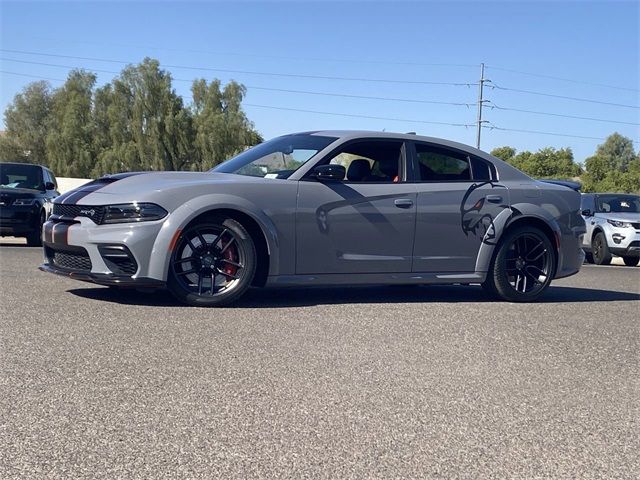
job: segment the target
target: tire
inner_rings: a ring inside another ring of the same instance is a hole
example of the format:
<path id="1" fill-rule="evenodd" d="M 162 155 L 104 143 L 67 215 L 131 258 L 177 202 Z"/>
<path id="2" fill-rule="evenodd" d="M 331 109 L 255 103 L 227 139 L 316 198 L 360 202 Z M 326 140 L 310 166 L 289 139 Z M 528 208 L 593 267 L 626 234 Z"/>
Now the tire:
<path id="1" fill-rule="evenodd" d="M 191 306 L 212 307 L 228 305 L 239 299 L 250 286 L 256 271 L 257 259 L 255 244 L 246 229 L 237 221 L 227 218 L 211 218 L 207 221 L 190 226 L 181 233 L 171 257 L 168 276 L 168 287 L 172 294 L 180 301 Z"/>
<path id="2" fill-rule="evenodd" d="M 42 246 L 42 228 L 44 223 L 46 219 L 44 211 L 40 213 L 39 225 L 38 229 L 30 233 L 26 236 L 27 246 L 34 247 L 38 247 Z"/>
<path id="3" fill-rule="evenodd" d="M 607 244 L 606 238 L 603 232 L 599 232 L 592 238 L 592 253 L 593 259 L 595 264 L 600 265 L 607 265 L 611 263 L 612 257 Z"/>
<path id="4" fill-rule="evenodd" d="M 640 257 L 634 256 L 623 256 L 622 258 L 626 266 L 637 266 L 640 261 Z"/>
<path id="5" fill-rule="evenodd" d="M 594 260 L 593 256 L 591 252 L 585 252 L 585 262 L 591 264 L 595 263 L 594 262 Z"/>
<path id="6" fill-rule="evenodd" d="M 512 302 L 531 302 L 537 300 L 549 286 L 555 273 L 555 268 L 556 257 L 553 245 L 545 233 L 536 227 L 522 226 L 508 231 L 500 241 L 486 279 L 482 286 L 487 292 L 500 299 Z"/>

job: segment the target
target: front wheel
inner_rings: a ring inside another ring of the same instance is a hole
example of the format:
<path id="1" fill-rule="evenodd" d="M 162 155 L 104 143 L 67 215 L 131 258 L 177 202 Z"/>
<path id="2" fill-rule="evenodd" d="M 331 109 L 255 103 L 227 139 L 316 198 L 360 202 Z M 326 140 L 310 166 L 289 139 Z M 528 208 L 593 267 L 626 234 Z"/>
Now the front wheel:
<path id="1" fill-rule="evenodd" d="M 604 233 L 598 232 L 594 237 L 592 243 L 592 253 L 595 264 L 600 265 L 607 265 L 611 263 L 612 257 Z"/>
<path id="2" fill-rule="evenodd" d="M 39 218 L 38 229 L 31 232 L 26 236 L 27 246 L 34 247 L 38 247 L 42 245 L 42 228 L 46 220 L 46 216 L 44 211 L 42 211 Z"/>
<path id="3" fill-rule="evenodd" d="M 507 232 L 500 243 L 489 272 L 483 286 L 488 291 L 493 293 L 503 300 L 515 302 L 528 302 L 537 300 L 551 283 L 555 269 L 555 255 L 552 243 L 542 231 L 534 227 L 520 227 Z"/>
<path id="4" fill-rule="evenodd" d="M 637 266 L 640 261 L 640 257 L 634 256 L 623 256 L 622 258 L 625 265 L 630 266 Z"/>
<path id="5" fill-rule="evenodd" d="M 182 232 L 175 246 L 168 275 L 168 288 L 181 301 L 189 305 L 207 307 L 227 305 L 239 299 L 250 285 L 255 273 L 257 261 L 254 242 L 244 227 L 235 220 L 219 218 L 194 225 Z"/>

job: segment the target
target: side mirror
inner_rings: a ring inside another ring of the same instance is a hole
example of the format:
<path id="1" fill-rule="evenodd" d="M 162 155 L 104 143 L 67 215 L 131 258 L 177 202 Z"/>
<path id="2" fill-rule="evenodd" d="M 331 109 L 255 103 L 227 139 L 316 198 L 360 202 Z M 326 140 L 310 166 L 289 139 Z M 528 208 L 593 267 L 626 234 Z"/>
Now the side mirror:
<path id="1" fill-rule="evenodd" d="M 582 210 L 581 214 L 586 217 L 589 217 L 593 215 L 592 211 L 588 209 L 583 209 L 585 210 Z"/>
<path id="2" fill-rule="evenodd" d="M 46 182 L 45 185 L 45 190 L 55 190 L 55 184 L 51 182 Z"/>
<path id="3" fill-rule="evenodd" d="M 314 173 L 316 178 L 321 181 L 325 180 L 332 181 L 339 181 L 344 180 L 346 173 L 346 169 L 343 165 L 331 164 L 329 165 L 323 165 L 319 166 L 314 169 Z"/>

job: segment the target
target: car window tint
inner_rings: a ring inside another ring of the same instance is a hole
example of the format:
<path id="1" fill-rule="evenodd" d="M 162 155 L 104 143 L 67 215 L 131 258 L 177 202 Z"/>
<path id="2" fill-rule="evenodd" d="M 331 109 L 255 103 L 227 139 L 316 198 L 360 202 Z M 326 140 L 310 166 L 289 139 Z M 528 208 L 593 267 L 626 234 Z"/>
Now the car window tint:
<path id="1" fill-rule="evenodd" d="M 438 148 L 423 144 L 416 144 L 416 153 L 418 162 L 419 176 L 420 180 L 425 181 L 463 181 L 471 179 L 469 160 L 467 156 L 444 149 Z"/>
<path id="2" fill-rule="evenodd" d="M 363 141 L 350 144 L 341 149 L 330 158 L 329 164 L 338 164 L 344 166 L 346 170 L 345 180 L 351 182 L 396 183 L 400 182 L 402 154 L 402 142 Z"/>
<path id="3" fill-rule="evenodd" d="M 595 210 L 595 206 L 594 197 L 591 195 L 582 195 L 581 200 L 581 210 L 588 210 L 586 209 L 593 211 Z"/>
<path id="4" fill-rule="evenodd" d="M 597 202 L 598 212 L 605 213 L 640 213 L 640 197 L 631 195 L 599 195 Z"/>
<path id="5" fill-rule="evenodd" d="M 473 175 L 473 179 L 487 181 L 494 180 L 490 166 L 487 162 L 473 156 L 471 160 Z"/>

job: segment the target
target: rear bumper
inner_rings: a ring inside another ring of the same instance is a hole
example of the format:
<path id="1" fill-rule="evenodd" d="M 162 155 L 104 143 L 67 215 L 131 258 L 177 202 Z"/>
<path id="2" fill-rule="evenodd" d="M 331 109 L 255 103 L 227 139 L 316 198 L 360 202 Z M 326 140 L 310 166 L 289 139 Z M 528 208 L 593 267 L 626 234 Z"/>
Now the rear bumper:
<path id="1" fill-rule="evenodd" d="M 137 288 L 166 288 L 165 282 L 159 280 L 148 278 L 133 278 L 129 276 L 110 274 L 99 273 L 81 272 L 72 271 L 64 269 L 45 263 L 40 266 L 39 270 L 77 280 L 88 282 L 106 286 L 113 286 Z"/>

